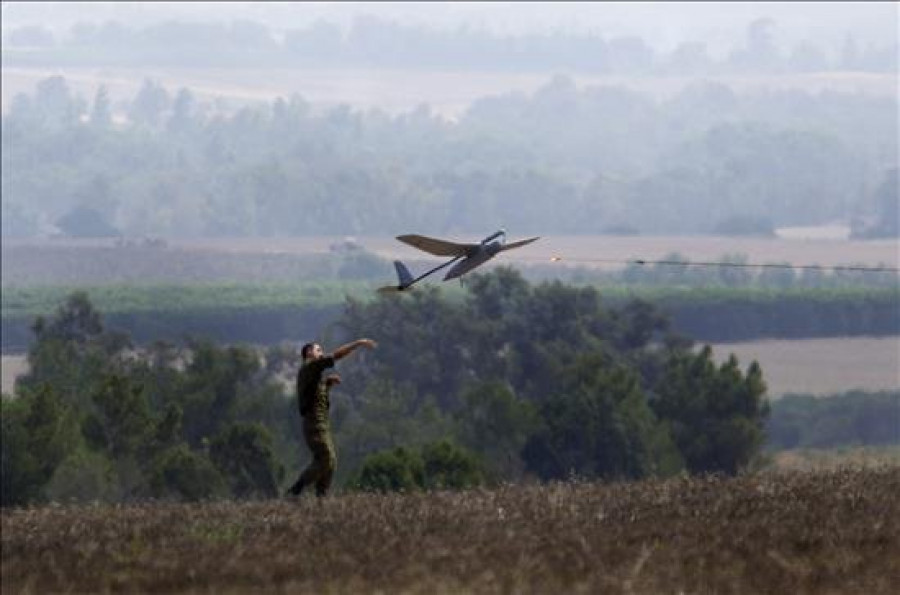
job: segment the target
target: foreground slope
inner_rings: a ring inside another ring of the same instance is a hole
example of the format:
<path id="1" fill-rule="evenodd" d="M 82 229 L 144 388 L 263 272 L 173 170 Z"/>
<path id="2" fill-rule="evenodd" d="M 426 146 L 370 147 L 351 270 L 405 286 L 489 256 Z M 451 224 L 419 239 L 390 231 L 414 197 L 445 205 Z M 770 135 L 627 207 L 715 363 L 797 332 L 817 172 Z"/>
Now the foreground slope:
<path id="1" fill-rule="evenodd" d="M 347 494 L 323 501 L 178 504 L 148 503 L 124 506 L 52 506 L 2 511 L 2 581 L 4 593 L 61 591 L 220 592 L 599 592 L 697 592 L 890 593 L 900 585 L 900 467 L 723 478 L 709 477 L 620 483 L 569 483 L 540 486 L 507 486 L 490 490 L 400 495 Z"/>

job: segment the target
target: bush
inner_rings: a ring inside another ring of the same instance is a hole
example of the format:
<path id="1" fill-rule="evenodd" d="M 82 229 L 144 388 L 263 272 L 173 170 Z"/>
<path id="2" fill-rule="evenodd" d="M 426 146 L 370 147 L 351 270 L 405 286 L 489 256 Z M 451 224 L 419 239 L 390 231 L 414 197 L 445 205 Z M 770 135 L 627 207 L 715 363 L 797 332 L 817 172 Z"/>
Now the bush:
<path id="1" fill-rule="evenodd" d="M 373 454 L 365 459 L 357 476 L 349 482 L 349 487 L 359 490 L 383 492 L 440 489 L 460 489 L 484 484 L 483 465 L 477 455 L 447 440 L 440 440 L 418 449 L 398 448 Z"/>
<path id="2" fill-rule="evenodd" d="M 266 428 L 257 423 L 234 423 L 218 434 L 210 443 L 210 458 L 227 480 L 234 495 L 244 497 L 259 495 L 272 497 L 277 494 L 278 486 L 284 472 L 283 466 L 275 459 L 272 444 L 272 436 Z"/>
<path id="3" fill-rule="evenodd" d="M 484 476 L 481 462 L 475 454 L 446 440 L 441 440 L 425 446 L 422 450 L 422 458 L 424 465 L 424 488 L 429 489 L 461 489 L 484 484 Z"/>
<path id="4" fill-rule="evenodd" d="M 117 476 L 108 458 L 102 454 L 80 449 L 62 461 L 46 486 L 45 493 L 48 500 L 58 502 L 73 502 L 82 503 L 95 501 L 114 502 L 118 497 Z"/>
<path id="5" fill-rule="evenodd" d="M 224 495 L 226 491 L 224 479 L 209 459 L 204 455 L 191 450 L 183 444 L 164 451 L 158 457 L 152 467 L 149 483 L 151 494 L 156 497 L 174 497 L 191 501 L 206 499 Z"/>
<path id="6" fill-rule="evenodd" d="M 389 451 L 382 451 L 368 456 L 364 461 L 357 477 L 350 482 L 351 487 L 358 490 L 383 492 L 396 491 L 409 491 L 422 487 L 424 483 L 424 465 L 421 457 L 418 452 L 409 450 L 403 447 L 398 447 Z"/>
<path id="7" fill-rule="evenodd" d="M 62 403 L 57 393 L 44 386 L 33 393 L 24 393 L 14 399 L 3 397 L 0 418 L 2 425 L 2 446 L 0 450 L 0 502 L 3 506 L 25 504 L 41 499 L 43 489 L 77 439 L 77 426 L 72 422 L 70 412 Z"/>

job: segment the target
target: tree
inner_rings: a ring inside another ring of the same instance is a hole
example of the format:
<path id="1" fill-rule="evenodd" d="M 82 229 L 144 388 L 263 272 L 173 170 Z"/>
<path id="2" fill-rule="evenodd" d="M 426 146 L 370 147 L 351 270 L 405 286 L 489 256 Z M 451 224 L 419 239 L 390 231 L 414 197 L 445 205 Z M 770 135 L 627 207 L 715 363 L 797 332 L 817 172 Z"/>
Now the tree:
<path id="1" fill-rule="evenodd" d="M 154 423 L 142 387 L 132 385 L 130 378 L 113 374 L 107 377 L 100 390 L 91 396 L 97 410 L 87 414 L 83 426 L 83 430 L 90 446 L 108 453 L 114 459 L 137 456 L 140 450 L 146 448 L 153 435 Z"/>
<path id="2" fill-rule="evenodd" d="M 97 89 L 93 103 L 90 119 L 91 125 L 100 129 L 106 129 L 110 127 L 112 123 L 112 114 L 108 91 L 105 85 L 101 85 Z"/>
<path id="3" fill-rule="evenodd" d="M 183 133 L 189 132 L 194 120 L 194 98 L 189 89 L 181 88 L 178 92 L 173 103 L 172 112 L 167 123 L 167 128 L 170 132 Z"/>
<path id="4" fill-rule="evenodd" d="M 59 308 L 52 319 L 47 321 L 42 317 L 37 317 L 33 327 L 37 344 L 44 340 L 56 339 L 64 342 L 85 345 L 101 337 L 105 330 L 101 314 L 95 309 L 86 292 L 80 291 L 71 293 Z"/>
<path id="5" fill-rule="evenodd" d="M 876 214 L 873 222 L 868 225 L 862 222 L 855 222 L 852 231 L 852 237 L 867 238 L 894 237 L 900 236 L 900 179 L 898 175 L 899 169 L 895 167 L 887 170 L 878 186 L 871 196 L 870 201 L 873 205 Z"/>
<path id="6" fill-rule="evenodd" d="M 154 128 L 160 124 L 163 113 L 169 107 L 170 101 L 168 93 L 161 85 L 147 78 L 131 104 L 129 115 L 134 122 Z"/>
<path id="7" fill-rule="evenodd" d="M 191 501 L 220 497 L 226 494 L 226 485 L 222 476 L 207 456 L 192 450 L 185 444 L 170 448 L 158 455 L 153 464 L 149 476 L 150 493 L 155 497 L 176 498 Z"/>
<path id="8" fill-rule="evenodd" d="M 739 69 L 755 71 L 771 71 L 777 66 L 780 58 L 774 43 L 772 31 L 776 24 L 774 20 L 766 17 L 754 20 L 747 26 L 746 39 L 746 49 L 734 51 L 730 57 L 731 64 Z"/>
<path id="9" fill-rule="evenodd" d="M 392 450 L 378 452 L 368 456 L 364 461 L 357 477 L 350 482 L 351 487 L 357 490 L 386 492 L 391 491 L 410 491 L 420 488 L 424 483 L 424 464 L 419 453 L 403 447 L 398 447 Z"/>
<path id="10" fill-rule="evenodd" d="M 94 208 L 82 206 L 78 206 L 67 213 L 57 221 L 57 225 L 64 234 L 73 237 L 115 237 L 121 235 L 119 231 L 108 222 L 105 217 Z"/>
<path id="11" fill-rule="evenodd" d="M 456 416 L 463 443 L 481 455 L 489 467 L 501 477 L 511 478 L 521 474 L 523 465 L 519 455 L 525 443 L 540 424 L 534 403 L 517 397 L 506 384 L 498 380 L 487 380 L 466 389 L 461 399 L 462 405 Z"/>
<path id="12" fill-rule="evenodd" d="M 253 381 L 257 380 L 261 365 L 258 354 L 247 346 L 220 347 L 208 340 L 195 340 L 190 344 L 191 356 L 177 393 L 169 395 L 170 402 L 176 403 L 183 412 L 184 437 L 193 448 L 199 447 L 204 439 L 216 435 L 238 412 L 244 397 L 250 392 Z"/>
<path id="13" fill-rule="evenodd" d="M 380 451 L 366 457 L 358 473 L 348 482 L 348 486 L 356 490 L 385 492 L 442 489 L 462 489 L 479 485 L 484 481 L 482 464 L 477 455 L 447 440 L 438 440 L 419 449 L 412 449 L 401 446 L 390 450 Z"/>
<path id="14" fill-rule="evenodd" d="M 260 424 L 242 423 L 231 423 L 210 441 L 210 458 L 229 483 L 231 494 L 240 497 L 250 497 L 254 496 L 273 497 L 278 494 L 278 486 L 284 472 L 283 467 L 274 456 L 271 433 Z"/>
<path id="15" fill-rule="evenodd" d="M 708 55 L 706 44 L 701 42 L 682 42 L 673 50 L 669 57 L 669 69 L 674 72 L 680 74 L 700 74 L 708 71 L 712 63 Z"/>
<path id="16" fill-rule="evenodd" d="M 106 330 L 100 313 L 95 310 L 86 292 L 72 292 L 49 319 L 38 315 L 32 327 L 35 339 L 28 352 L 29 371 L 18 380 L 17 386 L 22 389 L 36 389 L 44 383 L 55 388 L 65 403 L 88 409 L 91 395 L 97 388 L 103 376 L 121 366 L 126 367 L 127 363 L 117 357 L 130 346 L 130 339 L 122 334 Z"/>
<path id="17" fill-rule="evenodd" d="M 714 472 L 734 474 L 747 466 L 760 449 L 764 438 L 763 428 L 769 409 L 765 396 L 766 388 L 759 365 L 754 360 L 745 374 L 741 374 L 736 357 L 732 353 L 727 362 L 717 367 L 713 361 L 711 348 L 707 345 L 697 354 L 686 351 L 671 352 L 662 377 L 655 389 L 655 397 L 650 404 L 659 418 L 668 425 L 673 439 L 683 456 L 688 469 L 693 473 Z"/>
<path id="18" fill-rule="evenodd" d="M 562 368 L 558 390 L 539 403 L 542 426 L 529 440 L 522 453 L 528 469 L 544 480 L 565 478 L 573 474 L 584 477 L 640 477 L 653 472 L 672 472 L 671 461 L 678 458 L 676 453 L 662 451 L 658 448 L 665 440 L 650 409 L 633 372 L 613 364 L 602 353 L 571 357 L 573 363 Z"/>
<path id="19" fill-rule="evenodd" d="M 828 70 L 828 63 L 827 59 L 821 50 L 810 42 L 805 41 L 795 46 L 788 60 L 788 64 L 791 69 L 796 72 L 818 72 Z"/>
<path id="20" fill-rule="evenodd" d="M 100 501 L 105 502 L 121 501 L 122 494 L 118 484 L 118 476 L 114 467 L 108 457 L 102 452 L 97 452 L 81 447 L 69 453 L 56 469 L 44 489 L 45 497 L 52 502 L 72 502 L 83 503 Z"/>
<path id="21" fill-rule="evenodd" d="M 77 437 L 70 413 L 59 396 L 47 385 L 33 392 L 29 391 L 21 392 L 14 399 L 4 396 L 0 402 L 0 421 L 2 425 L 2 444 L 0 458 L 2 469 L 0 473 L 0 503 L 4 506 L 24 504 L 42 499 L 45 486 L 76 441 Z"/>
<path id="22" fill-rule="evenodd" d="M 34 99 L 33 106 L 43 126 L 51 130 L 63 130 L 68 128 L 78 121 L 79 117 L 84 110 L 83 102 L 71 96 L 65 77 L 56 75 L 45 79 L 37 83 Z"/>
<path id="23" fill-rule="evenodd" d="M 484 483 L 483 465 L 477 455 L 445 439 L 424 446 L 421 453 L 424 468 L 423 481 L 423 487 L 430 490 L 451 489 L 464 489 L 474 487 Z"/>

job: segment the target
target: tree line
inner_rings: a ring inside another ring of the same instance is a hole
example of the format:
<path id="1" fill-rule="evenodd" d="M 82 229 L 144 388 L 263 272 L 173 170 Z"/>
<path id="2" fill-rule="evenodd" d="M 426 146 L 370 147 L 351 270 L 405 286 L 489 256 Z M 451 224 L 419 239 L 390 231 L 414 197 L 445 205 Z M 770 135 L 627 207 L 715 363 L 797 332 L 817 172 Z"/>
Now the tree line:
<path id="1" fill-rule="evenodd" d="M 9 63 L 35 65 L 43 64 L 219 67 L 383 67 L 413 69 L 458 69 L 510 72 L 560 70 L 617 74 L 647 74 L 802 73 L 832 71 L 894 72 L 897 67 L 897 44 L 874 45 L 849 34 L 835 47 L 823 47 L 804 39 L 786 47 L 777 41 L 779 23 L 768 17 L 748 22 L 744 36 L 736 39 L 730 51 L 723 58 L 714 58 L 703 41 L 685 40 L 669 51 L 657 51 L 639 36 L 605 36 L 601 34 L 532 33 L 506 36 L 467 27 L 448 31 L 397 23 L 373 16 L 358 16 L 345 33 L 337 24 L 321 20 L 303 28 L 290 28 L 278 36 L 263 23 L 239 19 L 228 23 L 212 23 L 168 21 L 135 28 L 117 21 L 77 23 L 61 35 L 37 24 L 13 28 L 7 36 Z"/>
<path id="2" fill-rule="evenodd" d="M 709 348 L 693 349 L 692 341 L 668 331 L 665 317 L 651 305 L 637 299 L 617 308 L 604 307 L 596 290 L 551 283 L 532 285 L 511 269 L 475 276 L 462 299 L 448 299 L 432 288 L 403 299 L 349 300 L 328 345 L 357 334 L 377 337 L 381 348 L 340 366 L 344 387 L 333 396 L 332 418 L 339 459 L 339 482 L 347 489 L 402 489 L 463 487 L 487 482 L 553 480 L 576 476 L 588 478 L 632 478 L 679 473 L 735 473 L 752 465 L 762 446 L 768 408 L 762 371 L 754 361 L 745 371 L 734 357 L 717 365 Z M 30 371 L 2 401 L 2 483 L 4 504 L 71 499 L 120 501 L 143 498 L 274 497 L 307 455 L 300 442 L 296 405 L 290 384 L 299 360 L 297 342 L 269 348 L 263 353 L 243 345 L 220 345 L 197 339 L 181 346 L 162 342 L 136 350 L 127 334 L 109 330 L 85 294 L 73 294 L 53 316 L 34 320 L 35 341 L 29 352 Z"/>
<path id="3" fill-rule="evenodd" d="M 318 111 L 298 95 L 227 113 L 196 99 L 190 89 L 171 91 L 148 79 L 131 102 L 115 106 L 103 87 L 90 102 L 71 92 L 63 76 L 40 81 L 33 94 L 17 94 L 2 120 L 2 237 L 48 235 L 205 237 L 394 234 L 399 229 L 444 233 L 502 227 L 524 233 L 699 233 L 760 234 L 778 227 L 854 220 L 858 235 L 897 236 L 897 145 L 893 134 L 897 106 L 895 98 L 795 91 L 738 94 L 719 83 L 700 82 L 663 101 L 615 86 L 578 88 L 571 78 L 558 75 L 532 95 L 512 94 L 479 99 L 455 122 L 435 114 L 426 106 L 394 117 L 377 110 L 355 111 L 345 105 Z"/>
<path id="4" fill-rule="evenodd" d="M 381 281 L 341 285 L 315 284 L 254 285 L 240 284 L 121 286 L 99 286 L 5 287 L 3 293 L 2 326 L 2 348 L 4 352 L 24 352 L 35 340 L 30 328 L 33 315 L 50 313 L 72 290 L 88 291 L 104 313 L 109 326 L 126 331 L 138 346 L 160 341 L 178 341 L 189 335 L 201 336 L 220 342 L 271 345 L 299 336 L 320 334 L 340 321 L 346 296 L 369 300 L 391 272 L 387 271 Z M 859 288 L 771 290 L 760 288 L 611 286 L 569 281 L 570 285 L 593 288 L 609 307 L 618 307 L 638 297 L 667 315 L 671 329 L 706 342 L 748 341 L 770 338 L 794 339 L 849 336 L 891 336 L 900 334 L 900 292 L 895 288 Z M 451 287 L 444 294 L 451 300 L 463 292 Z"/>
<path id="5" fill-rule="evenodd" d="M 799 394 L 788 394 L 772 403 L 772 414 L 767 426 L 768 448 L 775 450 L 803 448 L 829 448 L 849 446 L 873 446 L 900 445 L 900 390 L 875 392 L 855 391 L 825 397 Z"/>

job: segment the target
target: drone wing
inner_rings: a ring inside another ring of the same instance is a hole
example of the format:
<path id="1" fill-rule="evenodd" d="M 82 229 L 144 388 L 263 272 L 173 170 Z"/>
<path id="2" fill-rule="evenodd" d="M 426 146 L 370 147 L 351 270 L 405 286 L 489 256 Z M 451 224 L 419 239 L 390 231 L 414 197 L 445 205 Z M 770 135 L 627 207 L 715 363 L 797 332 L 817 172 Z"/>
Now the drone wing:
<path id="1" fill-rule="evenodd" d="M 541 238 L 539 237 L 530 238 L 514 242 L 506 244 L 502 247 L 503 251 L 524 246 L 533 242 Z"/>
<path id="2" fill-rule="evenodd" d="M 414 234 L 400 235 L 395 239 L 436 256 L 445 256 L 445 257 L 466 255 L 471 249 L 476 248 L 479 244 L 461 244 Z"/>

